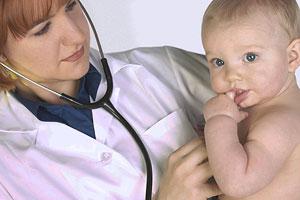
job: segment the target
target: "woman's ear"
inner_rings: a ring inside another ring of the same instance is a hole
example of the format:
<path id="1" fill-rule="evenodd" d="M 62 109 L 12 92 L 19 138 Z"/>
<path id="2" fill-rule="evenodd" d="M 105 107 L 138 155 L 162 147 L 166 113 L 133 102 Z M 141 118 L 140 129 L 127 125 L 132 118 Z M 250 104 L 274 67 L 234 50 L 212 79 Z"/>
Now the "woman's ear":
<path id="1" fill-rule="evenodd" d="M 298 39 L 296 39 L 291 42 L 287 49 L 288 58 L 289 68 L 289 72 L 295 72 L 295 71 L 300 65 L 300 38 Z"/>
<path id="2" fill-rule="evenodd" d="M 7 59 L 3 54 L 1 55 L 0 56 L 0 62 L 6 62 L 7 60 Z"/>

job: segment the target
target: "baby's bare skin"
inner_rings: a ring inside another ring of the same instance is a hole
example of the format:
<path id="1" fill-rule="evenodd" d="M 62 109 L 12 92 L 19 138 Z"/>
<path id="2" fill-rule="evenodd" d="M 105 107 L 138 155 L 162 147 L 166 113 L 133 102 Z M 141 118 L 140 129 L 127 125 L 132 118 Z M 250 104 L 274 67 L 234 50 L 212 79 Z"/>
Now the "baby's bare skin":
<path id="1" fill-rule="evenodd" d="M 298 143 L 286 161 L 282 168 L 274 178 L 271 183 L 264 188 L 260 191 L 254 194 L 247 197 L 241 198 L 235 198 L 223 195 L 218 198 L 221 200 L 281 200 L 285 199 L 292 200 L 300 200 L 300 190 L 299 192 L 300 184 L 300 127 L 299 123 L 295 123 L 300 121 L 300 114 L 300 107 L 299 103 L 297 103 L 300 99 L 299 89 L 295 86 L 292 92 L 286 94 L 285 98 L 281 99 L 286 101 L 285 103 L 290 110 L 293 116 L 292 121 L 285 118 L 281 119 L 283 123 L 291 123 L 290 126 L 293 129 L 299 130 L 298 135 L 293 134 L 292 136 L 288 135 L 293 131 L 291 130 L 286 132 L 287 137 L 293 138 L 294 142 Z M 256 114 L 252 119 L 246 120 L 238 127 L 243 130 L 247 130 L 251 129 L 251 125 L 246 125 L 253 123 L 256 119 L 260 117 L 260 114 Z M 240 139 L 242 143 L 246 142 L 248 136 L 244 132 L 239 132 Z M 266 112 L 266 110 L 262 110 L 260 113 Z"/>
<path id="2" fill-rule="evenodd" d="M 209 67 L 211 86 L 217 95 L 206 102 L 203 112 L 206 122 L 204 132 L 208 158 L 215 180 L 224 195 L 219 199 L 232 200 L 300 200 L 300 194 L 300 91 L 295 78 L 295 71 L 300 65 L 300 26 L 295 28 L 300 20 L 300 11 L 296 0 L 279 0 L 275 1 L 269 0 L 260 1 L 242 0 L 213 0 L 204 15 L 202 30 L 202 39 Z M 291 27 L 284 27 L 283 24 L 291 24 Z M 289 13 L 298 13 L 293 16 Z"/>
<path id="3" fill-rule="evenodd" d="M 204 37 L 204 45 L 209 65 L 212 89 L 218 94 L 204 105 L 204 115 L 206 123 L 204 132 L 209 162 L 213 172 L 215 180 L 223 193 L 228 196 L 222 199 L 227 199 L 250 200 L 299 199 L 299 190 L 300 186 L 299 177 L 299 162 L 294 158 L 299 155 L 296 150 L 300 144 L 300 91 L 296 83 L 295 71 L 300 64 L 300 39 L 296 39 L 291 42 L 284 31 L 273 35 L 275 21 L 268 18 L 261 12 L 257 12 L 257 16 L 246 17 L 238 21 L 224 22 L 218 25 L 211 26 L 212 30 Z M 278 31 L 283 29 L 277 25 Z"/>
<path id="4" fill-rule="evenodd" d="M 292 200 L 300 200 L 300 194 L 299 190 L 300 186 L 300 145 L 298 145 L 291 156 L 288 159 L 288 160 L 281 171 L 269 185 L 261 191 L 251 196 L 244 198 L 234 198 L 227 196 L 220 196 L 219 199 L 222 200 L 285 200 L 283 199 Z"/>

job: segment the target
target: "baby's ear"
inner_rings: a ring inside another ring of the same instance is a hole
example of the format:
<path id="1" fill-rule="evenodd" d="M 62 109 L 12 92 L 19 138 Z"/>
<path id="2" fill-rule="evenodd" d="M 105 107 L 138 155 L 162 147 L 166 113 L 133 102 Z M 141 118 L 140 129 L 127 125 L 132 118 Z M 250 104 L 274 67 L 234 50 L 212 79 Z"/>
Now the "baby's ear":
<path id="1" fill-rule="evenodd" d="M 296 39 L 291 42 L 287 49 L 288 57 L 289 67 L 289 71 L 291 72 L 295 72 L 295 71 L 300 65 L 300 38 L 298 39 Z"/>

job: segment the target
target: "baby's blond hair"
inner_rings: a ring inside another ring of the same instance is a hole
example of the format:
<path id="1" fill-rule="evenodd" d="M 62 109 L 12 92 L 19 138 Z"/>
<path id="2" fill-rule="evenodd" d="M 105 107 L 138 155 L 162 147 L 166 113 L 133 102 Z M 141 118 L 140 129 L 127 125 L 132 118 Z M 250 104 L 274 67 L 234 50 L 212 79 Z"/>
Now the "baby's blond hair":
<path id="1" fill-rule="evenodd" d="M 300 17 L 299 8 L 296 0 L 213 0 L 208 7 L 205 13 L 203 18 L 202 29 L 202 37 L 207 33 L 207 29 L 211 24 L 223 22 L 228 22 L 241 19 L 245 17 L 251 16 L 251 14 L 259 12 L 264 14 L 268 17 L 277 20 L 279 25 L 286 31 L 289 37 L 290 41 L 300 37 Z"/>

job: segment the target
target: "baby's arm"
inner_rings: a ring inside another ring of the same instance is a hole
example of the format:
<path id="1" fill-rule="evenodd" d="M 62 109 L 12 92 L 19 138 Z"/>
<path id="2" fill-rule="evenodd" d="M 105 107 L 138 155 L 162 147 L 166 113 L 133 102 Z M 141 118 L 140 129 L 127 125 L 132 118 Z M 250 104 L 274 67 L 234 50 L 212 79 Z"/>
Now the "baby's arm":
<path id="1" fill-rule="evenodd" d="M 214 176 L 221 190 L 227 195 L 237 197 L 244 197 L 257 192 L 271 182 L 275 175 L 276 175 L 295 146 L 294 141 L 291 137 L 290 128 L 286 122 L 288 116 L 284 117 L 284 113 L 279 111 L 275 111 L 260 118 L 255 124 L 248 134 L 247 142 L 243 145 L 239 142 L 237 131 L 237 123 L 247 116 L 240 112 L 234 102 L 225 95 L 220 95 L 209 101 L 205 108 L 204 112 L 206 120 L 205 133 L 205 139 L 207 147 L 209 162 L 213 171 Z"/>

